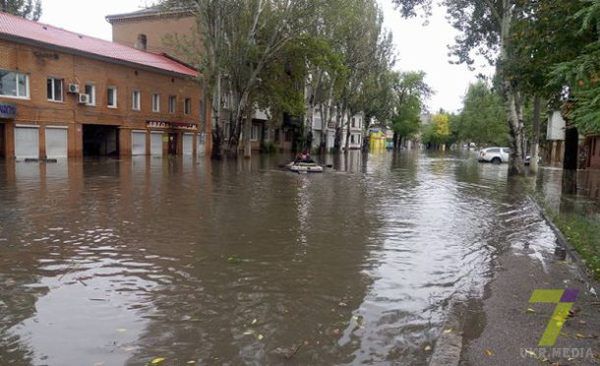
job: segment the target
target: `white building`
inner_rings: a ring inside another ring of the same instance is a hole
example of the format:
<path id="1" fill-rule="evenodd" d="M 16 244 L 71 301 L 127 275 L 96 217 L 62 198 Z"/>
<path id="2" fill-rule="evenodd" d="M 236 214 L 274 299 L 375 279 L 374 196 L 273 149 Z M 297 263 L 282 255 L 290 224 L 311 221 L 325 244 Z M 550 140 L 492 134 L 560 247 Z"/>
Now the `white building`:
<path id="1" fill-rule="evenodd" d="M 349 138 L 349 149 L 352 150 L 360 149 L 362 145 L 364 136 L 363 130 L 364 120 L 364 115 L 360 113 L 351 117 L 347 113 L 342 119 L 341 123 L 343 127 L 342 132 L 342 139 L 341 143 L 342 149 L 345 149 L 346 143 L 346 139 Z M 322 120 L 320 112 L 317 106 L 313 112 L 313 124 L 311 127 L 313 137 L 312 144 L 312 148 L 318 148 L 321 144 L 323 130 L 325 130 L 326 138 L 326 150 L 329 151 L 334 148 L 335 140 L 335 125 L 338 116 L 334 113 L 329 124 L 325 125 Z M 346 135 L 350 127 L 350 136 Z"/>

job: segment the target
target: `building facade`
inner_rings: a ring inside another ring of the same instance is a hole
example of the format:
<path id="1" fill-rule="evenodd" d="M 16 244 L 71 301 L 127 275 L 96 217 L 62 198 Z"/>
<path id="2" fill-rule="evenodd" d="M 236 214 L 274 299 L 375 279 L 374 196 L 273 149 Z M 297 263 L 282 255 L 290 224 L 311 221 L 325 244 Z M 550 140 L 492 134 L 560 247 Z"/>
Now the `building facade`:
<path id="1" fill-rule="evenodd" d="M 93 156 L 117 156 L 183 154 L 192 155 L 203 153 L 210 148 L 204 141 L 210 132 L 209 111 L 205 108 L 201 89 L 196 81 L 197 71 L 165 55 L 146 52 L 133 48 L 78 34 L 6 14 L 0 12 L 0 152 L 5 158 L 36 159 Z"/>
<path id="2" fill-rule="evenodd" d="M 202 50 L 203 46 L 195 16 L 185 7 L 179 9 L 167 10 L 158 6 L 154 6 L 130 13 L 110 15 L 105 17 L 112 27 L 113 42 L 152 52 L 163 52 L 191 63 L 198 60 L 193 60 L 191 55 L 187 55 L 181 52 L 177 42 L 182 42 L 197 51 Z M 281 118 L 274 116 L 269 116 L 267 112 L 255 109 L 253 113 L 250 141 L 252 150 L 257 151 L 269 143 L 275 144 L 281 150 L 290 150 L 292 143 L 288 140 L 289 134 L 286 127 Z M 224 129 L 224 137 L 226 141 L 231 135 L 232 128 L 231 117 L 232 96 L 225 89 L 223 92 L 220 119 Z M 205 100 L 205 106 L 211 106 L 210 95 Z"/>
<path id="3" fill-rule="evenodd" d="M 323 123 L 318 106 L 313 112 L 311 131 L 313 136 L 312 143 L 312 149 L 318 149 L 322 144 L 328 152 L 334 148 L 336 130 L 335 125 L 337 117 L 335 112 L 329 123 Z M 346 141 L 348 138 L 348 149 L 355 150 L 361 149 L 363 142 L 363 135 L 364 117 L 362 113 L 352 116 L 346 115 L 342 117 L 341 126 L 342 124 L 342 138 L 341 145 L 344 150 L 346 146 Z M 348 129 L 350 129 L 350 133 L 348 135 Z"/>

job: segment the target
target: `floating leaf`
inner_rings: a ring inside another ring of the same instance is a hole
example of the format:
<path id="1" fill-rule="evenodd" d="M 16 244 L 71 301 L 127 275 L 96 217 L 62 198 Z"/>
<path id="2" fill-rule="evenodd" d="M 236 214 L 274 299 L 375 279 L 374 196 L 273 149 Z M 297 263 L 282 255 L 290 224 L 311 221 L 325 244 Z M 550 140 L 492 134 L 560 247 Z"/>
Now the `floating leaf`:
<path id="1" fill-rule="evenodd" d="M 257 323 L 257 319 L 253 319 L 252 323 L 250 324 L 255 325 Z"/>
<path id="2" fill-rule="evenodd" d="M 537 356 L 535 352 L 529 350 L 525 350 L 525 353 L 533 357 L 537 358 Z"/>
<path id="3" fill-rule="evenodd" d="M 536 311 L 534 309 L 530 308 L 528 308 L 526 312 L 529 313 L 535 313 Z"/>
<path id="4" fill-rule="evenodd" d="M 432 349 L 430 345 L 428 345 L 423 349 L 426 351 L 431 351 L 431 349 Z"/>
<path id="5" fill-rule="evenodd" d="M 158 358 L 154 358 L 150 363 L 152 365 L 157 365 L 165 361 L 166 359 L 162 357 L 156 357 Z"/>
<path id="6" fill-rule="evenodd" d="M 581 339 L 582 338 L 586 338 L 586 336 L 580 333 L 578 333 L 577 332 L 576 337 Z"/>
<path id="7" fill-rule="evenodd" d="M 264 336 L 261 334 L 259 334 L 257 338 L 259 341 L 262 340 L 263 340 Z"/>
<path id="8" fill-rule="evenodd" d="M 191 360 L 186 363 L 187 364 L 194 364 L 197 362 L 193 360 Z"/>
<path id="9" fill-rule="evenodd" d="M 491 357 L 494 354 L 492 350 L 488 349 L 484 350 L 484 352 L 487 357 Z"/>
<path id="10" fill-rule="evenodd" d="M 444 334 L 448 334 L 452 332 L 452 329 L 447 329 L 443 331 Z"/>
<path id="11" fill-rule="evenodd" d="M 118 331 L 116 332 L 123 333 L 127 331 L 127 329 L 123 328 L 119 328 L 115 330 Z"/>

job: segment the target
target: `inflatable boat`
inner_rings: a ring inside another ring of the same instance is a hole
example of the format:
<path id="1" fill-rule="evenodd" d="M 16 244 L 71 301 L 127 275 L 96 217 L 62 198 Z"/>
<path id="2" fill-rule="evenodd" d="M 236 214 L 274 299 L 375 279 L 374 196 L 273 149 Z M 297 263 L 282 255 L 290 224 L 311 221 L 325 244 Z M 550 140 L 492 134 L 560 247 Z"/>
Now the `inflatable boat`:
<path id="1" fill-rule="evenodd" d="M 287 168 L 291 171 L 299 173 L 319 173 L 323 172 L 323 167 L 313 162 L 292 162 L 287 165 Z"/>

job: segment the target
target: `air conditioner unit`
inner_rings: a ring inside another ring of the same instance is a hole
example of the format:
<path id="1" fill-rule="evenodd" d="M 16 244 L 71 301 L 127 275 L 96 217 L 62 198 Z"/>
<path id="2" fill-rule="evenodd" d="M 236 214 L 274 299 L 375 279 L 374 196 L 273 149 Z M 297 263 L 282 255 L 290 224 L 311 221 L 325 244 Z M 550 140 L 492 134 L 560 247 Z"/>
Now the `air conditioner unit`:
<path id="1" fill-rule="evenodd" d="M 78 100 L 79 104 L 89 104 L 90 102 L 90 95 L 86 94 L 79 94 L 78 96 Z"/>
<path id="2" fill-rule="evenodd" d="M 77 84 L 69 84 L 68 88 L 68 92 L 71 93 L 75 94 L 79 93 L 79 85 Z"/>

